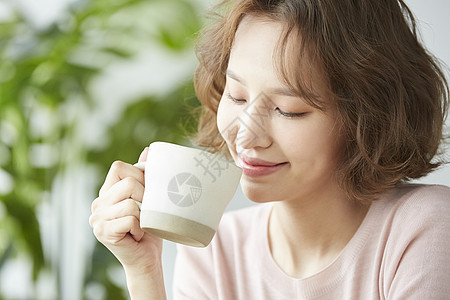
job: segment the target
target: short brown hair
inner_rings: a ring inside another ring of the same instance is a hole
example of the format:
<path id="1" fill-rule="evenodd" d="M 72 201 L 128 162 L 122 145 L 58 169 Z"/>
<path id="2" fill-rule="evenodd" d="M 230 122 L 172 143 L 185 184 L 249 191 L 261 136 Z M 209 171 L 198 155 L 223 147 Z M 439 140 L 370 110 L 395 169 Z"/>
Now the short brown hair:
<path id="1" fill-rule="evenodd" d="M 441 164 L 433 159 L 436 155 L 443 137 L 443 126 L 447 114 L 449 89 L 446 79 L 437 59 L 427 52 L 418 40 L 414 16 L 403 1 L 391 0 L 336 0 L 236 0 L 221 2 L 215 9 L 215 21 L 201 33 L 197 48 L 199 63 L 194 80 L 197 95 L 202 104 L 202 109 L 196 141 L 199 145 L 226 152 L 225 143 L 218 131 L 216 123 L 218 105 L 225 87 L 225 73 L 235 33 L 241 20 L 247 15 L 266 17 L 287 24 L 285 34 L 280 40 L 277 63 L 281 76 L 289 87 L 315 107 L 325 109 L 325 105 L 312 93 L 299 74 L 300 65 L 284 59 L 288 37 L 297 31 L 300 45 L 295 61 L 299 63 L 305 54 L 321 66 L 332 98 L 328 100 L 336 111 L 346 143 L 344 157 L 338 171 L 340 185 L 350 198 L 362 201 L 375 200 L 383 192 L 399 182 L 424 176 Z"/>

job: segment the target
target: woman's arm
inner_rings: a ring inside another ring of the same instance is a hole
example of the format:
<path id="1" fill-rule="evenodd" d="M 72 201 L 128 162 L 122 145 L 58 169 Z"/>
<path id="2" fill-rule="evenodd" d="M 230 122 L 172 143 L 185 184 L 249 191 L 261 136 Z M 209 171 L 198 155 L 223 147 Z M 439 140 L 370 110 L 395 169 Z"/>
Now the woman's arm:
<path id="1" fill-rule="evenodd" d="M 92 203 L 92 212 L 89 221 L 96 238 L 112 252 L 124 267 L 131 299 L 135 300 L 142 299 L 166 299 L 161 259 L 162 249 L 162 240 L 143 231 L 140 227 L 140 211 L 137 202 L 142 202 L 145 184 L 143 171 L 132 165 L 122 162 L 114 162 L 111 167 L 97 198 Z M 146 158 L 147 152 L 145 149 L 139 160 L 143 162 Z"/>
<path id="2" fill-rule="evenodd" d="M 165 289 L 163 275 L 162 265 L 160 264 L 151 269 L 139 268 L 124 268 L 127 280 L 127 285 L 129 292 L 130 296 L 132 300 L 145 299 L 157 300 L 166 299 Z"/>

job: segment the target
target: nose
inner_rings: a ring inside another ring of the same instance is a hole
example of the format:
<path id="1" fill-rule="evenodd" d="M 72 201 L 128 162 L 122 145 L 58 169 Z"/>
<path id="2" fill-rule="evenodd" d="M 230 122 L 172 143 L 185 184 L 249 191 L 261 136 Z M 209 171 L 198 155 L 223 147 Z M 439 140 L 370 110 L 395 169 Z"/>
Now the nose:
<path id="1" fill-rule="evenodd" d="M 239 118 L 239 126 L 236 137 L 236 143 L 237 149 L 247 150 L 255 148 L 268 148 L 272 143 L 272 139 L 270 133 L 270 126 L 271 120 L 269 101 L 265 95 L 261 94 L 256 98 L 248 103 L 248 104 L 242 112 Z"/>

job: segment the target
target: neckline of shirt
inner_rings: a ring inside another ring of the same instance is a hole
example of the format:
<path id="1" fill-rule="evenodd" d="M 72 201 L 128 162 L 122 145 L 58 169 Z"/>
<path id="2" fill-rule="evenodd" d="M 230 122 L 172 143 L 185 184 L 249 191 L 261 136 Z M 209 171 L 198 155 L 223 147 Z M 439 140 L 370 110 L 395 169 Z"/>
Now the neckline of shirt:
<path id="1" fill-rule="evenodd" d="M 304 278 L 295 278 L 288 275 L 280 268 L 274 260 L 270 251 L 268 236 L 268 222 L 272 205 L 267 205 L 263 214 L 263 221 L 259 223 L 258 233 L 262 235 L 258 239 L 260 242 L 260 250 L 261 259 L 263 263 L 261 264 L 263 277 L 273 289 L 277 291 L 286 298 L 308 298 L 321 296 L 333 290 L 339 285 L 347 271 L 352 265 L 356 263 L 356 258 L 364 246 L 375 227 L 376 223 L 376 217 L 382 208 L 381 199 L 372 203 L 363 221 L 349 242 L 333 262 L 323 269 L 315 274 Z"/>

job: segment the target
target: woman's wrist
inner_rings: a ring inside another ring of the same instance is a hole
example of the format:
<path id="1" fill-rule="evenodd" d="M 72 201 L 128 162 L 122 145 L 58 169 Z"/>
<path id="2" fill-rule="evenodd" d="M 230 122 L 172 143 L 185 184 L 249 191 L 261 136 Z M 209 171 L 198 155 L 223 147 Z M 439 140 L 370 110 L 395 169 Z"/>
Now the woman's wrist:
<path id="1" fill-rule="evenodd" d="M 150 267 L 141 267 L 137 266 L 131 267 L 124 267 L 125 272 L 127 280 L 127 285 L 131 300 L 137 300 L 144 299 L 161 300 L 166 299 L 165 288 L 163 274 L 162 264 L 158 264 Z"/>

